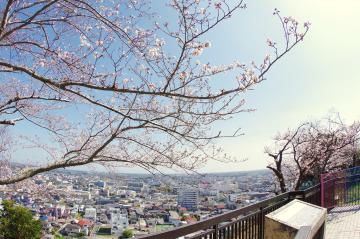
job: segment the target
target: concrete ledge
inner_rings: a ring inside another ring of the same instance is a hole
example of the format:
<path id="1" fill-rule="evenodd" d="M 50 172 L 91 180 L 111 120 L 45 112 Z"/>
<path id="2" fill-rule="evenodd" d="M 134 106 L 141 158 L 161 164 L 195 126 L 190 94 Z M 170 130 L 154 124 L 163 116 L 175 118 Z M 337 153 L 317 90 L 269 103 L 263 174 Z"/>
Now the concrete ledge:
<path id="1" fill-rule="evenodd" d="M 278 209 L 270 213 L 265 216 L 265 239 L 292 239 L 296 238 L 297 234 L 300 233 L 305 234 L 305 230 L 308 236 L 304 238 L 314 238 L 321 229 L 325 222 L 327 213 L 326 209 L 318 206 L 295 199 L 289 203 Z M 300 229 L 303 228 L 303 231 Z"/>

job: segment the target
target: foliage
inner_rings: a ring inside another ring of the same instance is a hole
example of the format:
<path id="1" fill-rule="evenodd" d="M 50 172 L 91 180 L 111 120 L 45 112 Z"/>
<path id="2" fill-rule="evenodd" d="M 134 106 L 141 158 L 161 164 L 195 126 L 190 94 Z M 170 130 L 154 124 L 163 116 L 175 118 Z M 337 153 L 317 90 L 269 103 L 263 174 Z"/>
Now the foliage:
<path id="1" fill-rule="evenodd" d="M 54 236 L 55 239 L 64 239 L 64 237 L 60 234 L 56 233 Z"/>
<path id="2" fill-rule="evenodd" d="M 124 229 L 123 234 L 122 232 L 122 237 L 125 238 L 132 238 L 133 236 L 133 231 L 130 229 Z"/>
<path id="3" fill-rule="evenodd" d="M 278 134 L 274 139 L 274 148 L 266 147 L 265 151 L 272 160 L 272 163 L 267 167 L 273 172 L 276 179 L 278 188 L 282 192 L 289 190 L 297 190 L 303 185 L 309 182 L 319 182 L 319 178 L 322 173 L 336 171 L 353 165 L 357 152 L 357 144 L 360 138 L 360 122 L 355 122 L 350 125 L 346 125 L 339 116 L 333 115 L 320 121 L 310 122 L 303 123 L 294 130 L 289 130 L 283 134 Z"/>
<path id="4" fill-rule="evenodd" d="M 86 236 L 84 232 L 80 232 L 78 235 L 79 238 L 84 238 L 82 237 Z"/>
<path id="5" fill-rule="evenodd" d="M 82 219 L 83 215 L 81 214 L 83 213 L 77 212 L 75 216 L 76 219 L 78 220 Z"/>
<path id="6" fill-rule="evenodd" d="M 34 220 L 30 211 L 27 209 L 21 206 L 14 205 L 14 202 L 9 200 L 4 200 L 2 204 L 4 208 L 0 212 L 1 217 L 0 218 L 0 235 L 7 239 L 34 239 L 41 238 L 41 224 L 39 220 Z"/>
<path id="7" fill-rule="evenodd" d="M 200 221 L 200 215 L 196 215 L 198 214 L 192 216 L 197 220 L 195 221 Z"/>

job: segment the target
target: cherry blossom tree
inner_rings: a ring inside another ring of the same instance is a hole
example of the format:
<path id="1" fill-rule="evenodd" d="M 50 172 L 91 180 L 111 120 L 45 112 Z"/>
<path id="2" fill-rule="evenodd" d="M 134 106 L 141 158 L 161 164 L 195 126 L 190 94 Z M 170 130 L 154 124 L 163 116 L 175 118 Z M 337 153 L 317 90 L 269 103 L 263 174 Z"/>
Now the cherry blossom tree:
<path id="1" fill-rule="evenodd" d="M 0 185 L 14 183 L 50 170 L 94 163 L 108 164 L 113 163 L 140 167 L 154 173 L 163 168 L 172 168 L 190 171 L 210 159 L 227 159 L 221 148 L 216 147 L 214 140 L 223 137 L 233 137 L 239 135 L 237 128 L 233 134 L 226 135 L 213 131 L 213 124 L 245 111 L 243 93 L 263 81 L 270 68 L 304 38 L 309 28 L 309 22 L 301 26 L 292 17 L 282 17 L 277 9 L 273 14 L 279 18 L 284 34 L 284 44 L 277 44 L 268 38 L 269 53 L 258 63 L 244 64 L 237 61 L 221 65 L 199 62 L 199 56 L 212 44 L 206 37 L 208 33 L 234 14 L 245 9 L 247 5 L 241 0 L 234 4 L 227 1 L 172 0 L 166 6 L 175 18 L 167 22 L 162 20 L 149 1 L 123 0 L 116 1 L 88 0 L 7 0 L 0 3 L 0 105 L 1 149 L 10 147 L 41 150 L 47 155 L 45 164 L 26 167 L 17 172 L 4 175 L 0 178 Z M 10 150 L 4 150 L 1 157 L 1 171 L 5 173 L 6 162 L 11 161 Z M 13 130 L 23 125 L 39 133 L 20 133 Z M 237 76 L 230 78 L 227 72 Z M 4 139 L 5 132 L 9 140 Z"/>
<path id="2" fill-rule="evenodd" d="M 304 183 L 310 180 L 319 181 L 321 173 L 336 171 L 353 165 L 356 159 L 359 146 L 358 144 L 360 137 L 360 123 L 355 121 L 352 125 L 347 125 L 337 116 L 332 116 L 319 121 L 303 123 L 294 130 L 289 130 L 282 134 L 278 134 L 274 139 L 274 147 L 265 147 L 265 152 L 271 159 L 272 163 L 266 167 L 273 172 L 277 181 L 276 185 L 278 189 L 277 191 L 284 192 L 288 190 L 299 190 Z"/>

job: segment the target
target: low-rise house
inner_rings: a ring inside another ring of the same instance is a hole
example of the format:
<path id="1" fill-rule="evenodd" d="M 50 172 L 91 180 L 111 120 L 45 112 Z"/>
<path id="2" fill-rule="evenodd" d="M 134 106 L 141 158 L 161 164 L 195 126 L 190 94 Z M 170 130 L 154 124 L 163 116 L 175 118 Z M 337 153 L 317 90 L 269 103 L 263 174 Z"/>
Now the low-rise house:
<path id="1" fill-rule="evenodd" d="M 81 233 L 81 227 L 79 225 L 73 224 L 68 224 L 64 227 L 63 231 L 64 233 L 62 234 L 72 236 L 76 236 Z"/>
<path id="2" fill-rule="evenodd" d="M 169 217 L 169 222 L 175 225 L 176 226 L 180 226 L 181 224 L 181 218 L 177 212 L 175 211 L 169 211 L 170 216 Z"/>
<path id="3" fill-rule="evenodd" d="M 86 219 L 81 219 L 77 222 L 77 226 L 78 224 L 81 228 L 85 227 L 89 227 L 88 228 L 92 226 L 93 224 L 90 220 Z"/>

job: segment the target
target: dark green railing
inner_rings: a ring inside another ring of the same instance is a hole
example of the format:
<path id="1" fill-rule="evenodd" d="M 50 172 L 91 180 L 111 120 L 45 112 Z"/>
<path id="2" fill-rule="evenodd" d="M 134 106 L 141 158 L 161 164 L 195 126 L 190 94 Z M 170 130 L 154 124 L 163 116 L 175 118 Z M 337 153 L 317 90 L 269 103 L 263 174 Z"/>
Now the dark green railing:
<path id="1" fill-rule="evenodd" d="M 299 199 L 316 205 L 320 205 L 321 198 L 320 185 L 315 186 L 303 191 L 299 191 L 287 192 L 269 199 L 219 215 L 191 224 L 183 226 L 166 231 L 137 237 L 143 239 L 175 239 L 181 237 L 188 239 L 264 239 L 264 227 L 265 215 L 281 207 L 294 199 Z"/>

